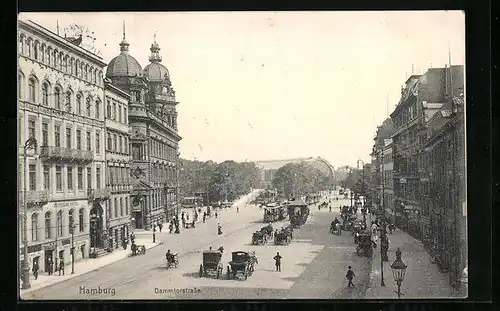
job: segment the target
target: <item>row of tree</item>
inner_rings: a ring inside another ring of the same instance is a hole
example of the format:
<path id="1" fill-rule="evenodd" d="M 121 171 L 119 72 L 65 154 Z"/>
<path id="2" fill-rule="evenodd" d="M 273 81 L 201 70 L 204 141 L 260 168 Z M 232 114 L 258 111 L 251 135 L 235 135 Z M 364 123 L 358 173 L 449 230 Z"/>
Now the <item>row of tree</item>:
<path id="1" fill-rule="evenodd" d="M 293 197 L 297 197 L 311 193 L 324 190 L 331 189 L 335 183 L 334 177 L 329 174 L 324 173 L 318 169 L 304 162 L 305 163 L 290 163 L 283 166 L 276 171 L 272 182 L 273 186 L 281 196 L 288 198 Z"/>
<path id="2" fill-rule="evenodd" d="M 375 189 L 373 177 L 371 171 L 371 165 L 365 165 L 364 172 L 362 169 L 350 168 L 344 179 L 340 180 L 340 185 L 344 188 L 351 189 L 354 193 L 370 197 L 372 193 Z"/>
<path id="3" fill-rule="evenodd" d="M 179 177 L 180 193 L 181 197 L 192 196 L 202 193 L 207 194 L 210 201 L 214 202 L 227 200 L 231 201 L 247 193 L 253 188 L 258 188 L 260 181 L 261 172 L 253 162 L 246 162 L 242 163 L 233 161 L 227 161 L 220 163 L 209 161 L 204 162 L 181 159 L 181 169 L 179 173 Z"/>

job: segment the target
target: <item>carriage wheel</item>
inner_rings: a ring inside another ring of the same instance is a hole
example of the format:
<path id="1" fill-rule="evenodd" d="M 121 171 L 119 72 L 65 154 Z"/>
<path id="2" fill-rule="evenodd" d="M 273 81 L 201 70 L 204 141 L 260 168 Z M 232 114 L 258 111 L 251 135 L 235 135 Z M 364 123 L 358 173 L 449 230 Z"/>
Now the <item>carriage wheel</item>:
<path id="1" fill-rule="evenodd" d="M 199 273 L 199 277 L 202 277 L 203 275 L 203 267 L 204 266 L 200 265 Z"/>
<path id="2" fill-rule="evenodd" d="M 244 280 L 246 281 L 248 277 L 248 268 L 245 268 L 244 275 Z"/>

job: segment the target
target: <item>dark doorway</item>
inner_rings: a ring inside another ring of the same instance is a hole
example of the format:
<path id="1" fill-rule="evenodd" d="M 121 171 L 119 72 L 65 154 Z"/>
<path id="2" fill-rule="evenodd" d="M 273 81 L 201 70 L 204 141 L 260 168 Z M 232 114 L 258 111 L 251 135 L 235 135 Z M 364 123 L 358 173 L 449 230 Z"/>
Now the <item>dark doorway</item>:
<path id="1" fill-rule="evenodd" d="M 134 224 L 136 229 L 142 229 L 142 212 L 134 212 L 134 220 L 133 224 Z"/>
<path id="2" fill-rule="evenodd" d="M 45 250 L 44 255 L 45 262 L 44 263 L 44 271 L 49 271 L 49 258 L 53 259 L 52 260 L 52 262 L 54 262 L 53 253 L 55 251 L 51 250 Z"/>
<path id="3" fill-rule="evenodd" d="M 90 244 L 92 248 L 102 248 L 103 246 L 102 236 L 103 224 L 103 211 L 102 207 L 99 203 L 95 203 L 93 207 L 90 211 Z"/>

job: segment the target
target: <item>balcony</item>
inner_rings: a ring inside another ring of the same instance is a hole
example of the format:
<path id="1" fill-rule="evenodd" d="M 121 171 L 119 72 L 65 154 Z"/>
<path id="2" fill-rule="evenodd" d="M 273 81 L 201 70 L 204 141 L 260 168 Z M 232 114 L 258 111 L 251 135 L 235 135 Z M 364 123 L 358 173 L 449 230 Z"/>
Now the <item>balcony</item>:
<path id="1" fill-rule="evenodd" d="M 89 200 L 107 200 L 110 196 L 110 190 L 108 189 L 102 188 L 104 189 L 88 189 L 88 196 Z"/>
<path id="2" fill-rule="evenodd" d="M 93 161 L 93 152 L 91 151 L 72 149 L 60 147 L 48 146 L 41 146 L 41 152 L 40 157 L 43 159 L 57 161 L 70 161 L 86 163 Z"/>
<path id="3" fill-rule="evenodd" d="M 42 190 L 40 191 L 27 191 L 26 194 L 26 202 L 28 205 L 42 205 L 47 204 L 51 197 L 51 194 L 49 190 Z M 23 204 L 24 202 L 24 193 L 21 191 L 19 192 L 20 196 L 20 203 Z"/>

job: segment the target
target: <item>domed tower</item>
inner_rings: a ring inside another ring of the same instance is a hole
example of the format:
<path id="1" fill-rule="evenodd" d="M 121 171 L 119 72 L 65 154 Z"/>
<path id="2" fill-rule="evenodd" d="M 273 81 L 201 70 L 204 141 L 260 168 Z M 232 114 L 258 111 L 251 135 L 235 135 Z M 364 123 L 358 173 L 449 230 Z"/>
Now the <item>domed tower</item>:
<path id="1" fill-rule="evenodd" d="M 134 57 L 129 54 L 129 45 L 130 45 L 126 39 L 125 32 L 125 23 L 123 26 L 123 39 L 120 44 L 120 54 L 110 61 L 107 67 L 106 74 L 106 78 L 112 81 L 113 84 L 130 93 L 131 95 L 131 102 L 137 104 L 144 104 L 144 97 L 147 90 L 147 86 L 145 78 L 142 73 L 142 69 L 140 64 Z"/>
<path id="2" fill-rule="evenodd" d="M 170 126 L 175 131 L 177 131 L 177 113 L 175 107 L 178 103 L 175 98 L 175 91 L 172 86 L 170 74 L 167 68 L 162 63 L 161 65 L 162 58 L 159 53 L 161 49 L 155 39 L 150 49 L 152 55 L 148 58 L 151 63 L 144 68 L 143 74 L 148 80 L 148 85 L 149 87 L 146 102 L 149 108 Z"/>

